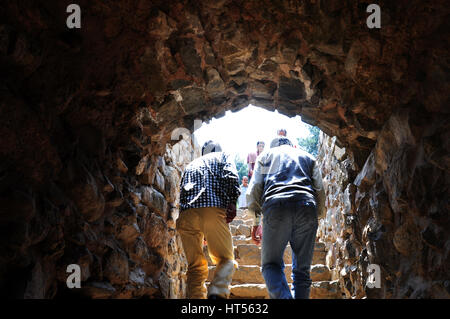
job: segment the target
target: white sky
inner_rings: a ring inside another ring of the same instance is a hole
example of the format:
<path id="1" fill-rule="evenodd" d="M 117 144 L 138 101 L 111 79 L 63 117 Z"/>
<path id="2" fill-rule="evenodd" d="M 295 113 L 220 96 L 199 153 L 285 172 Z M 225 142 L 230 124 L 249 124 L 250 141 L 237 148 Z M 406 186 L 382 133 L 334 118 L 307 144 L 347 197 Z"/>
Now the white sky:
<path id="1" fill-rule="evenodd" d="M 200 147 L 208 140 L 212 140 L 216 141 L 222 146 L 222 150 L 233 155 L 238 154 L 242 159 L 246 160 L 248 152 L 256 152 L 256 143 L 260 140 L 265 142 L 265 149 L 269 149 L 271 140 L 276 137 L 278 129 L 283 128 L 287 129 L 287 137 L 297 146 L 297 137 L 305 137 L 310 134 L 305 123 L 301 121 L 300 116 L 290 118 L 275 111 L 271 112 L 259 107 L 250 105 L 240 111 L 233 113 L 227 110 L 226 115 L 218 119 L 212 118 L 208 124 L 203 123 L 201 127 L 194 132 L 194 135 L 197 140 Z"/>

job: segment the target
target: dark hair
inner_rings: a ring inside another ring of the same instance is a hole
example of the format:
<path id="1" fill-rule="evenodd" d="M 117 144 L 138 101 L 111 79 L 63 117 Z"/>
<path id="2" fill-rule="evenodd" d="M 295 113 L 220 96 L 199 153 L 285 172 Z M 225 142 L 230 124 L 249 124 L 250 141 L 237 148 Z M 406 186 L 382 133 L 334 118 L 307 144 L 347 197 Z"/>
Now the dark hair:
<path id="1" fill-rule="evenodd" d="M 287 136 L 287 130 L 283 128 L 281 130 L 280 128 L 277 132 L 277 134 L 281 134 L 279 133 L 284 132 L 285 136 Z"/>
<path id="2" fill-rule="evenodd" d="M 285 137 L 277 137 L 273 139 L 270 146 L 272 148 L 277 147 L 283 145 L 288 145 L 293 146 L 292 142 L 287 138 Z"/>
<path id="3" fill-rule="evenodd" d="M 265 145 L 265 142 L 263 141 L 258 141 L 257 143 L 257 147 L 260 143 L 261 144 Z"/>
<path id="4" fill-rule="evenodd" d="M 222 150 L 221 145 L 211 140 L 210 140 L 206 142 L 205 142 L 202 148 L 202 156 L 213 152 L 221 152 Z"/>

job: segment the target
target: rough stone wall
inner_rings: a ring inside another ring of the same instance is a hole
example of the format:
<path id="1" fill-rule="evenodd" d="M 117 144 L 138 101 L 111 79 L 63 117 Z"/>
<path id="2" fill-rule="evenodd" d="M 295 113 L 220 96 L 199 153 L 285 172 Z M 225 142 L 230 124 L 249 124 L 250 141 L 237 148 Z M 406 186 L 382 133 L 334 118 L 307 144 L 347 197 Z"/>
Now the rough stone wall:
<path id="1" fill-rule="evenodd" d="M 365 258 L 361 254 L 363 248 L 361 244 L 355 247 L 351 247 L 352 251 L 348 249 L 355 241 L 355 237 L 353 233 L 353 220 L 355 216 L 351 214 L 352 206 L 349 195 L 349 191 L 352 187 L 352 181 L 355 177 L 355 164 L 350 152 L 346 152 L 346 148 L 340 148 L 336 143 L 336 137 L 331 137 L 321 132 L 319 139 L 319 149 L 317 160 L 320 164 L 326 192 L 326 199 L 327 215 L 319 222 L 318 235 L 320 241 L 324 242 L 328 251 L 326 259 L 327 266 L 332 270 L 332 280 L 340 279 L 340 287 L 347 298 L 361 298 L 365 296 L 364 285 L 367 276 L 363 275 L 363 268 L 367 261 L 361 265 L 361 261 Z"/>
<path id="2" fill-rule="evenodd" d="M 335 145 L 336 139 L 321 133 L 318 160 L 321 164 L 324 176 L 327 198 L 327 215 L 320 223 L 318 235 L 328 246 L 327 264 L 333 271 L 334 278 L 339 279 L 341 288 L 348 298 L 450 298 L 449 265 L 450 237 L 448 231 L 449 222 L 448 211 L 448 171 L 443 166 L 448 160 L 448 156 L 438 152 L 436 148 L 439 142 L 448 143 L 448 131 L 434 122 L 442 120 L 437 118 L 427 120 L 404 109 L 393 114 L 383 129 L 375 145 L 359 174 L 352 153 Z M 376 264 L 380 266 L 381 288 L 371 288 L 367 286 L 369 264 Z M 418 130 L 417 121 L 421 124 L 422 130 Z"/>
<path id="3" fill-rule="evenodd" d="M 92 287 L 90 294 L 125 297 L 131 294 L 168 297 L 167 283 L 169 276 L 165 267 L 166 244 L 170 241 L 168 217 L 175 211 L 172 206 L 176 178 L 167 177 L 177 170 L 163 159 L 174 128 L 185 127 L 191 130 L 195 119 L 208 120 L 229 110 L 236 111 L 251 103 L 289 115 L 298 115 L 336 139 L 336 144 L 352 153 L 359 177 L 352 208 L 358 217 L 354 232 L 361 243 L 363 234 L 374 240 L 366 252 L 374 263 L 386 262 L 386 292 L 380 296 L 439 296 L 449 287 L 441 281 L 448 276 L 448 193 L 449 151 L 448 6 L 444 0 L 429 2 L 420 0 L 378 1 L 382 11 L 382 29 L 367 29 L 367 3 L 362 1 L 322 0 L 296 1 L 248 0 L 167 1 L 163 0 L 77 1 L 82 10 L 82 28 L 69 30 L 66 25 L 68 0 L 5 1 L 0 12 L 0 272 L 1 294 L 16 297 L 53 297 L 64 293 L 65 264 L 76 262 L 87 266 L 82 278 L 103 284 L 100 288 Z M 137 264 L 155 279 L 140 290 L 127 279 L 140 278 L 140 272 L 130 275 L 135 266 L 127 262 L 129 249 L 124 246 L 137 232 L 134 223 L 138 226 L 148 249 L 134 246 Z M 370 216 L 375 216 L 371 226 L 364 232 Z M 124 231 L 116 225 L 128 225 Z"/>
<path id="4" fill-rule="evenodd" d="M 181 173 L 185 165 L 200 154 L 199 146 L 184 137 L 173 146 L 167 144 L 164 156 L 144 156 L 135 167 L 131 166 L 124 152 L 110 160 L 110 170 L 101 173 L 88 159 L 81 157 L 67 168 L 64 184 L 69 186 L 65 195 L 59 186 L 52 184 L 50 192 L 42 195 L 23 187 L 11 189 L 8 193 L 11 197 L 1 197 L 3 225 L 11 227 L 2 229 L 3 238 L 9 236 L 9 240 L 4 240 L 1 249 L 1 290 L 4 297 L 23 298 L 61 298 L 69 296 L 85 298 L 181 298 L 185 296 L 185 274 L 187 265 L 179 236 L 175 229 L 175 221 L 178 215 L 178 189 Z M 68 289 L 66 285 L 67 274 L 66 269 L 69 264 L 78 264 L 81 268 L 81 289 Z M 99 180 L 106 184 L 102 189 L 98 188 Z M 18 287 L 17 281 L 22 282 Z"/>

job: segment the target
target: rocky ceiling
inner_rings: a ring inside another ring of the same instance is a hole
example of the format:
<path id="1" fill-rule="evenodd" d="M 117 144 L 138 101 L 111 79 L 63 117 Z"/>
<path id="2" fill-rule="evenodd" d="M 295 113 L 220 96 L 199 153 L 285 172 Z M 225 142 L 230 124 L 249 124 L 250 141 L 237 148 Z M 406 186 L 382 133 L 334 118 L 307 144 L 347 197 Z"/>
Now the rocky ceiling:
<path id="1" fill-rule="evenodd" d="M 165 141 L 174 127 L 192 128 L 194 119 L 208 120 L 230 109 L 237 111 L 250 103 L 290 115 L 300 114 L 304 121 L 318 126 L 329 135 L 338 137 L 343 145 L 368 151 L 373 147 L 381 128 L 394 109 L 413 106 L 424 112 L 447 113 L 448 91 L 447 23 L 445 1 L 437 1 L 432 5 L 417 1 L 380 1 L 382 24 L 381 29 L 369 29 L 366 24 L 366 1 L 217 1 L 79 1 L 82 14 L 82 29 L 68 29 L 66 25 L 68 1 L 48 1 L 39 4 L 20 1 L 8 4 L 2 14 L 1 37 L 3 97 L 9 100 L 3 108 L 2 121 L 10 123 L 2 126 L 2 136 L 8 137 L 4 143 L 17 144 L 17 137 L 10 136 L 9 125 L 26 127 L 36 133 L 22 138 L 24 145 L 39 144 L 43 150 L 36 160 L 57 169 L 61 163 L 51 146 L 50 136 L 61 129 L 62 118 L 73 126 L 90 125 L 103 132 L 106 138 L 125 137 L 134 116 L 140 111 L 145 118 L 144 131 L 149 135 L 161 134 L 158 142 Z M 37 115 L 30 118 L 18 112 L 13 119 L 7 109 L 30 109 Z M 23 161 L 27 157 L 23 148 L 12 159 Z M 46 118 L 46 123 L 37 123 L 40 118 Z"/>
<path id="2" fill-rule="evenodd" d="M 87 162 L 89 170 L 104 172 L 111 169 L 115 154 L 120 153 L 128 167 L 135 167 L 146 154 L 162 154 L 174 128 L 181 127 L 192 129 L 195 119 L 207 120 L 224 115 L 227 110 L 237 111 L 251 104 L 291 115 L 301 115 L 304 121 L 318 126 L 330 136 L 337 136 L 340 145 L 352 150 L 360 171 L 385 126 L 395 136 L 395 129 L 401 130 L 394 120 L 387 122 L 393 113 L 408 112 L 414 141 L 418 141 L 426 134 L 440 136 L 429 144 L 428 153 L 439 168 L 448 171 L 448 115 L 449 111 L 448 4 L 444 1 L 377 1 L 381 9 L 381 29 L 369 29 L 366 24 L 368 1 L 318 0 L 301 1 L 285 0 L 272 1 L 260 0 L 151 1 L 137 0 L 111 1 L 78 1 L 81 11 L 81 29 L 68 29 L 66 8 L 71 1 L 9 1 L 2 5 L 0 29 L 1 94 L 0 109 L 0 170 L 1 174 L 0 192 L 18 187 L 46 193 L 53 180 L 63 189 L 68 186 L 67 169 L 75 159 Z M 14 213 L 26 220 L 30 207 L 22 207 Z M 11 219 L 8 211 L 1 214 L 4 220 Z M 3 197 L 6 208 L 10 197 Z M 380 174 L 388 167 L 378 167 Z M 377 148 L 383 152 L 384 143 Z"/>

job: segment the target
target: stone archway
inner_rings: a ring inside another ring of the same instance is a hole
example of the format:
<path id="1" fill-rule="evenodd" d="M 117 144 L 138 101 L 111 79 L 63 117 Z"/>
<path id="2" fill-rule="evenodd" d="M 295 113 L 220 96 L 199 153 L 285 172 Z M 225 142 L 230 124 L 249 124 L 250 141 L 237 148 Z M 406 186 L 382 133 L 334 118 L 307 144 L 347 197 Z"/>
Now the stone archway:
<path id="1" fill-rule="evenodd" d="M 352 265 L 366 259 L 381 265 L 384 273 L 383 288 L 375 297 L 448 297 L 447 207 L 448 189 L 448 102 L 446 9 L 444 0 L 428 5 L 418 1 L 382 2 L 382 29 L 368 29 L 365 23 L 367 4 L 337 1 L 193 1 L 136 1 L 119 2 L 79 1 L 83 19 L 81 29 L 68 30 L 65 23 L 67 1 L 48 1 L 40 6 L 18 2 L 8 3 L 1 14 L 1 63 L 2 67 L 0 123 L 1 193 L 1 224 L 4 229 L 0 280 L 3 288 L 12 285 L 6 279 L 11 272 L 27 273 L 30 278 L 18 295 L 32 297 L 53 297 L 66 276 L 64 265 L 74 260 L 87 267 L 83 280 L 96 282 L 91 290 L 105 296 L 137 296 L 142 292 L 124 290 L 126 282 L 147 276 L 159 282 L 149 284 L 143 294 L 167 297 L 170 278 L 158 275 L 168 273 L 167 265 L 170 225 L 176 167 L 164 156 L 171 132 L 177 127 L 192 128 L 195 119 L 207 120 L 228 110 L 238 110 L 251 103 L 291 115 L 299 114 L 309 123 L 317 125 L 351 155 L 354 165 L 348 180 L 348 198 L 353 240 L 346 241 L 342 252 Z M 130 246 L 129 240 L 142 237 L 141 246 Z M 136 234 L 132 228 L 139 223 L 145 234 Z"/>

